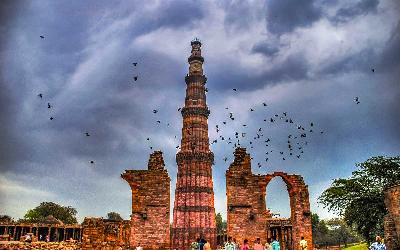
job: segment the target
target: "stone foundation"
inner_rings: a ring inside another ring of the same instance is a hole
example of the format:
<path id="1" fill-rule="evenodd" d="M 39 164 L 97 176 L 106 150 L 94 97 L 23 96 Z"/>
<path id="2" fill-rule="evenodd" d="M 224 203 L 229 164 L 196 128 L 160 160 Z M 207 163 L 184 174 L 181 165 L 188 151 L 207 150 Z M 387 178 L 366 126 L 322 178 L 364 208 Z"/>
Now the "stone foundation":
<path id="1" fill-rule="evenodd" d="M 19 249 L 55 249 L 61 249 L 70 250 L 81 249 L 81 243 L 77 242 L 48 242 L 50 243 L 42 242 L 37 242 L 27 243 L 11 241 L 9 242 L 0 242 L 0 250 Z"/>

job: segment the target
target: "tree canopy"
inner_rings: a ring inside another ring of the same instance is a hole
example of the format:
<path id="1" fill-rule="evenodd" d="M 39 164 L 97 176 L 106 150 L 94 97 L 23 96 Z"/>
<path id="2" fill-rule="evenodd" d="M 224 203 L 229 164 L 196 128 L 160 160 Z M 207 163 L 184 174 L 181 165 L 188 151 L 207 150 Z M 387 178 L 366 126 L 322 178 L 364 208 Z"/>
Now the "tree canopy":
<path id="1" fill-rule="evenodd" d="M 62 206 L 53 202 L 41 202 L 40 205 L 32 209 L 28 210 L 24 216 L 24 220 L 28 222 L 38 223 L 43 222 L 50 216 L 54 217 L 54 218 L 59 220 L 65 224 L 73 224 L 77 223 L 76 215 L 78 211 L 74 208 L 69 206 Z"/>
<path id="2" fill-rule="evenodd" d="M 119 213 L 115 212 L 109 212 L 107 215 L 107 219 L 117 221 L 122 221 L 123 219 Z"/>
<path id="3" fill-rule="evenodd" d="M 386 157 L 380 156 L 378 157 L 373 157 L 362 163 L 357 163 L 356 166 L 358 169 L 352 173 L 351 177 L 335 179 L 329 188 L 325 190 L 319 198 L 319 202 L 330 210 L 335 212 L 342 216 L 344 220 L 348 225 L 354 227 L 367 241 L 372 241 L 375 235 L 379 234 L 383 235 L 383 219 L 386 212 L 386 208 L 384 204 L 384 190 L 389 187 L 394 185 L 400 183 L 400 156 L 394 157 Z"/>
<path id="4" fill-rule="evenodd" d="M 216 222 L 217 232 L 223 232 L 227 227 L 227 222 L 225 221 L 223 221 L 222 216 L 220 213 L 217 213 L 215 217 L 216 218 Z"/>

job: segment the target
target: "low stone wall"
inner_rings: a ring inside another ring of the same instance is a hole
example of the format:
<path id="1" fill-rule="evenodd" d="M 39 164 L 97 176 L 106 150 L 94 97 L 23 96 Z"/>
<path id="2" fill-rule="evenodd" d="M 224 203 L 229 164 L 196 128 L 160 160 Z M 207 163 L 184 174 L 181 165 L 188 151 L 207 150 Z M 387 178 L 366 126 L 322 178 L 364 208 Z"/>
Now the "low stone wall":
<path id="1" fill-rule="evenodd" d="M 50 243 L 42 242 L 36 242 L 28 243 L 13 241 L 2 241 L 4 242 L 0 242 L 0 250 L 19 249 L 59 249 L 70 250 L 81 249 L 81 243 L 77 242 L 48 242 Z"/>

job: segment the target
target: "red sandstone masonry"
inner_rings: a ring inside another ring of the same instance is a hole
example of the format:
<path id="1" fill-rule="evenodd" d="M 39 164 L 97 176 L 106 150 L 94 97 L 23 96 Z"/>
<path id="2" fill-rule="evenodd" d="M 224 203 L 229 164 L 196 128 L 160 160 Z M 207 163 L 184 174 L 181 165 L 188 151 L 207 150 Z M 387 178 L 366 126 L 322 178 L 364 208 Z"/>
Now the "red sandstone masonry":
<path id="1" fill-rule="evenodd" d="M 388 214 L 386 215 L 384 220 L 385 240 L 385 244 L 388 250 L 396 250 L 400 249 L 400 184 L 389 188 L 385 192 L 385 204 L 388 210 Z"/>
<path id="2" fill-rule="evenodd" d="M 127 181 L 131 187 L 132 193 L 132 210 L 130 230 L 130 247 L 135 248 L 139 242 L 144 249 L 170 249 L 170 226 L 169 222 L 170 212 L 170 178 L 167 171 L 164 167 L 165 166 L 161 151 L 156 151 L 150 155 L 148 166 L 148 170 L 127 170 L 120 176 Z"/>
<path id="3" fill-rule="evenodd" d="M 281 177 L 287 185 L 290 199 L 292 231 L 291 238 L 292 249 L 296 249 L 302 236 L 310 243 L 312 242 L 312 232 L 308 189 L 304 182 L 302 177 L 298 175 L 291 175 L 281 172 L 265 175 L 256 175 L 252 174 L 250 157 L 245 148 L 237 148 L 234 154 L 235 158 L 226 173 L 227 205 L 227 219 L 228 226 L 227 230 L 228 236 L 231 236 L 241 242 L 246 239 L 253 243 L 258 237 L 265 243 L 268 236 L 270 214 L 266 209 L 266 203 L 265 199 L 266 193 L 266 188 L 271 179 L 277 176 Z M 312 244 L 309 244 L 309 249 L 312 249 Z M 281 242 L 284 246 L 287 242 Z"/>
<path id="4" fill-rule="evenodd" d="M 182 109 L 183 123 L 181 144 L 181 148 L 176 157 L 178 168 L 173 215 L 172 238 L 172 248 L 180 250 L 188 249 L 191 242 L 195 241 L 197 237 L 204 237 L 210 244 L 212 248 L 216 248 L 216 230 L 212 173 L 213 154 L 209 148 L 208 127 L 207 123 L 209 112 L 206 102 L 205 87 L 206 78 L 203 74 L 202 64 L 204 60 L 201 56 L 201 43 L 197 41 L 193 41 L 191 55 L 188 60 L 190 65 L 188 74 L 185 79 L 187 86 L 186 92 L 185 105 Z"/>

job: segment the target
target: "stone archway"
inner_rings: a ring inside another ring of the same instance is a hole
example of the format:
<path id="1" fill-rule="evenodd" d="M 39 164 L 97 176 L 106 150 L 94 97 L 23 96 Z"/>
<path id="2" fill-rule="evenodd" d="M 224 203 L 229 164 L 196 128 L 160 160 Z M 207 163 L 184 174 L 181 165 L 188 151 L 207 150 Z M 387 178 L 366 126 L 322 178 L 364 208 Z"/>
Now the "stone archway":
<path id="1" fill-rule="evenodd" d="M 252 243 L 259 237 L 264 244 L 267 241 L 268 233 L 271 222 L 271 215 L 266 208 L 266 188 L 269 182 L 274 178 L 278 176 L 286 183 L 289 195 L 291 211 L 291 219 L 290 217 L 291 229 L 290 240 L 291 244 L 288 248 L 297 249 L 302 236 L 306 239 L 309 244 L 309 249 L 312 249 L 312 238 L 311 217 L 308 188 L 300 175 L 293 175 L 282 172 L 277 172 L 265 175 L 256 175 L 251 172 L 251 158 L 244 148 L 237 148 L 234 153 L 235 157 L 234 161 L 229 167 L 226 173 L 227 207 L 227 234 L 241 242 L 246 238 Z"/>
<path id="2" fill-rule="evenodd" d="M 265 175 L 265 178 L 268 184 L 274 178 L 279 176 L 286 183 L 289 195 L 291 214 L 290 220 L 292 225 L 292 233 L 291 237 L 292 241 L 292 249 L 296 249 L 299 244 L 301 237 L 304 237 L 311 246 L 312 244 L 312 233 L 311 216 L 309 198 L 308 186 L 304 182 L 303 177 L 299 175 L 288 174 L 283 172 L 274 172 L 274 173 Z"/>

